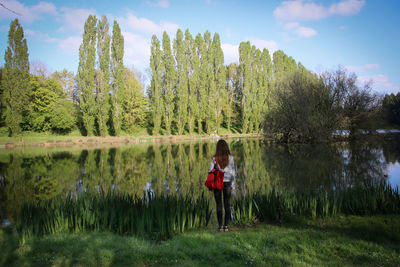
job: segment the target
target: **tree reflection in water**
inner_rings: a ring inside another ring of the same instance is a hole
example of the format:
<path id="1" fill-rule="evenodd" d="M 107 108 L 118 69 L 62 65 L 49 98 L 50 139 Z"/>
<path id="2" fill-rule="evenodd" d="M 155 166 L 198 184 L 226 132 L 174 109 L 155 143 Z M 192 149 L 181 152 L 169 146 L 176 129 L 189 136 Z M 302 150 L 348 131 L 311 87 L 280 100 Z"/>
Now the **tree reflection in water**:
<path id="1" fill-rule="evenodd" d="M 0 155 L 0 219 L 7 218 L 13 221 L 23 203 L 50 199 L 70 193 L 77 195 L 84 193 L 106 193 L 111 191 L 141 196 L 148 190 L 156 194 L 179 194 L 197 197 L 204 193 L 213 198 L 204 185 L 211 157 L 215 152 L 215 142 L 193 142 L 182 144 L 159 144 L 139 145 L 115 148 L 90 149 L 55 152 L 42 150 L 32 152 L 2 151 Z M 258 139 L 229 140 L 229 145 L 235 161 L 237 175 L 235 183 L 237 197 L 249 195 L 259 191 L 267 191 L 274 187 L 286 190 L 299 190 L 332 189 L 344 186 L 350 186 L 367 181 L 379 181 L 388 177 L 388 164 L 399 163 L 400 157 L 400 138 L 396 137 L 386 141 L 377 143 L 363 142 L 305 145 L 269 145 Z"/>

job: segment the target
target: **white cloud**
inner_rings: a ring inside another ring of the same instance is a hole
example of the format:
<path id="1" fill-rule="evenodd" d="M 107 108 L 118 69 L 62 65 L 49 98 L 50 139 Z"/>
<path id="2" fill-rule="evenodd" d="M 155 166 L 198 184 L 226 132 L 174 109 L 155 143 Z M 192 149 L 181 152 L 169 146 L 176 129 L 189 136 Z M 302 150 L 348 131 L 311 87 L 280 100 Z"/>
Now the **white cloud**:
<path id="1" fill-rule="evenodd" d="M 337 15 L 350 15 L 357 14 L 365 4 L 365 0 L 344 0 L 337 3 L 334 3 L 327 7 L 315 3 L 311 1 L 295 0 L 291 1 L 285 1 L 273 11 L 274 15 L 278 20 L 285 21 L 317 20 L 325 18 L 330 16 Z"/>
<path id="2" fill-rule="evenodd" d="M 59 30 L 61 31 L 65 31 L 69 30 L 74 32 L 83 33 L 84 29 L 84 24 L 89 15 L 96 15 L 96 11 L 93 9 L 79 9 L 61 8 L 62 15 L 61 18 L 63 25 Z"/>
<path id="3" fill-rule="evenodd" d="M 300 26 L 302 27 L 297 28 L 295 31 L 296 34 L 300 37 L 311 37 L 317 34 L 317 31 L 311 28 Z"/>
<path id="4" fill-rule="evenodd" d="M 24 32 L 25 35 L 33 39 L 34 39 L 47 42 L 57 42 L 57 39 L 55 38 L 50 37 L 47 33 L 42 33 L 42 32 L 29 29 L 25 29 Z"/>
<path id="5" fill-rule="evenodd" d="M 146 68 L 148 66 L 150 57 L 150 40 L 143 37 L 139 35 L 128 32 L 123 32 L 124 40 L 125 51 L 124 58 L 124 65 L 128 66 L 133 65 L 142 69 Z"/>
<path id="6" fill-rule="evenodd" d="M 151 35 L 152 34 L 156 34 L 158 35 L 165 31 L 170 34 L 175 34 L 177 29 L 180 27 L 176 24 L 172 22 L 165 22 L 157 23 L 149 19 L 145 18 L 140 18 L 136 16 L 131 12 L 128 12 L 126 16 L 118 19 L 123 27 L 127 29 L 134 30 L 142 33 Z"/>
<path id="7" fill-rule="evenodd" d="M 286 23 L 284 26 L 285 29 L 290 31 L 296 34 L 297 36 L 302 37 L 307 37 L 305 38 L 311 37 L 317 34 L 317 31 L 311 28 L 301 26 L 298 22 L 288 22 L 290 23 Z"/>
<path id="8" fill-rule="evenodd" d="M 362 76 L 358 77 L 358 81 L 363 84 L 367 83 L 372 82 L 372 88 L 376 91 L 380 93 L 396 93 L 400 92 L 400 86 L 397 86 L 391 82 L 388 76 L 383 74 L 375 74 L 377 75 L 366 76 Z"/>
<path id="9" fill-rule="evenodd" d="M 46 15 L 53 15 L 53 16 L 57 15 L 57 11 L 55 5 L 51 3 L 47 2 L 40 2 L 36 5 L 32 6 L 27 6 L 15 0 L 4 0 L 0 2 L 7 8 L 0 7 L 0 20 L 7 19 L 11 19 L 18 18 L 22 22 L 29 24 L 37 20 L 41 19 Z M 13 13 L 13 11 L 21 15 L 19 16 Z"/>
<path id="10" fill-rule="evenodd" d="M 332 4 L 329 8 L 329 14 L 332 15 L 351 15 L 359 13 L 361 9 L 365 4 L 365 0 L 345 0 L 338 3 Z"/>
<path id="11" fill-rule="evenodd" d="M 160 25 L 160 32 L 162 31 L 166 31 L 167 33 L 171 35 L 175 35 L 178 29 L 179 29 L 179 25 L 176 24 L 171 22 L 161 22 Z"/>
<path id="12" fill-rule="evenodd" d="M 239 62 L 239 45 L 236 45 L 227 43 L 223 43 L 222 42 L 221 47 L 224 53 L 224 58 L 225 64 L 229 64 L 235 62 Z M 250 44 L 255 46 L 259 49 L 261 50 L 265 48 L 269 50 L 271 57 L 273 53 L 278 50 L 278 46 L 276 42 L 272 40 L 264 40 L 257 38 L 252 37 L 254 38 L 247 38 L 250 43 Z"/>
<path id="13" fill-rule="evenodd" d="M 373 70 L 381 68 L 379 64 L 364 64 L 366 65 L 356 66 L 345 66 L 346 69 L 351 72 L 364 72 L 368 70 Z"/>
<path id="14" fill-rule="evenodd" d="M 170 4 L 168 0 L 158 0 L 156 1 L 146 0 L 146 3 L 151 6 L 156 7 L 168 8 Z"/>
<path id="15" fill-rule="evenodd" d="M 222 43 L 221 46 L 222 49 L 224 54 L 224 60 L 225 64 L 229 64 L 235 62 L 239 62 L 239 54 L 238 50 L 239 46 L 226 43 Z"/>
<path id="16" fill-rule="evenodd" d="M 64 53 L 68 55 L 78 56 L 79 54 L 79 48 L 82 42 L 82 37 L 78 36 L 72 36 L 65 39 L 56 40 L 59 46 L 63 52 Z"/>
<path id="17" fill-rule="evenodd" d="M 270 54 L 278 50 L 278 46 L 276 42 L 272 40 L 264 40 L 257 38 L 249 38 L 249 40 L 251 44 L 256 46 L 257 48 L 261 49 L 265 48 L 268 49 Z"/>
<path id="18" fill-rule="evenodd" d="M 82 42 L 82 37 L 80 36 L 71 36 L 64 39 L 56 38 L 50 36 L 46 33 L 43 33 L 39 31 L 35 31 L 30 29 L 25 29 L 24 33 L 31 38 L 49 43 L 55 43 L 61 50 L 64 54 L 78 57 L 79 53 L 79 47 Z"/>

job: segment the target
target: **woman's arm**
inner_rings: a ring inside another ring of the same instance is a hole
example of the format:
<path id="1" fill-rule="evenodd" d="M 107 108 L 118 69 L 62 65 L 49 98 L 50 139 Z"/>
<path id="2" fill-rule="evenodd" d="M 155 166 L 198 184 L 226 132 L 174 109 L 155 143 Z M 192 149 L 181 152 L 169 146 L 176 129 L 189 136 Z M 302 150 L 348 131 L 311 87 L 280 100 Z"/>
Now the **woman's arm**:
<path id="1" fill-rule="evenodd" d="M 214 156 L 212 159 L 209 167 L 209 171 L 207 172 L 210 172 L 214 167 L 216 163 L 215 164 Z"/>
<path id="2" fill-rule="evenodd" d="M 233 156 L 229 156 L 229 162 L 227 167 L 225 167 L 224 171 L 223 169 L 224 173 L 229 174 L 229 177 L 230 175 L 232 180 L 233 180 L 235 176 L 235 174 L 234 161 Z"/>

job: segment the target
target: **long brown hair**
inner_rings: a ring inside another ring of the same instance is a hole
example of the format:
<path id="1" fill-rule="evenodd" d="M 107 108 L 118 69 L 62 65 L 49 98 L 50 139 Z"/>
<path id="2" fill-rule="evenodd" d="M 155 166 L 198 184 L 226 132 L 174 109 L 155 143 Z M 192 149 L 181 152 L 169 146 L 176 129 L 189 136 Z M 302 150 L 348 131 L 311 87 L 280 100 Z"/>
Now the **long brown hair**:
<path id="1" fill-rule="evenodd" d="M 229 155 L 231 155 L 228 145 L 225 140 L 222 139 L 217 142 L 216 151 L 216 152 L 214 156 L 217 161 L 220 168 L 224 169 L 229 163 Z"/>

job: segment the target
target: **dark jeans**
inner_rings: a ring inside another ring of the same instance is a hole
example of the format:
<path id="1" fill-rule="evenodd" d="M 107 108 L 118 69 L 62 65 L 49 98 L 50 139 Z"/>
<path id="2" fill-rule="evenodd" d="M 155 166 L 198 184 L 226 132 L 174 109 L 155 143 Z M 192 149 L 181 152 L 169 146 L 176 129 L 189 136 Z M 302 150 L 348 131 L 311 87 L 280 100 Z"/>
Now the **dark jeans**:
<path id="1" fill-rule="evenodd" d="M 223 194 L 225 217 L 224 225 L 228 225 L 229 222 L 231 217 L 231 211 L 230 200 L 232 191 L 232 187 L 230 182 L 223 182 L 224 185 L 222 190 L 214 190 L 214 194 L 216 202 L 217 212 L 217 216 L 219 227 L 223 226 L 222 225 L 222 194 Z"/>

